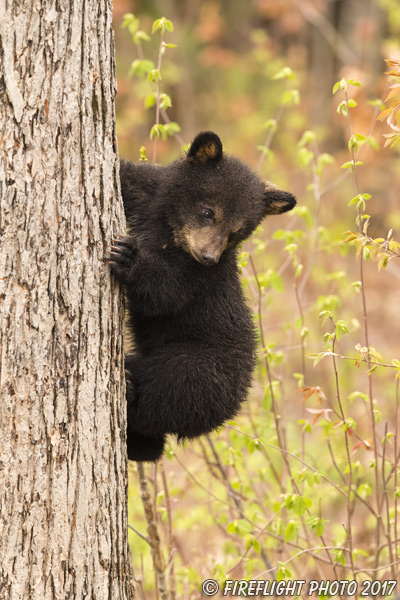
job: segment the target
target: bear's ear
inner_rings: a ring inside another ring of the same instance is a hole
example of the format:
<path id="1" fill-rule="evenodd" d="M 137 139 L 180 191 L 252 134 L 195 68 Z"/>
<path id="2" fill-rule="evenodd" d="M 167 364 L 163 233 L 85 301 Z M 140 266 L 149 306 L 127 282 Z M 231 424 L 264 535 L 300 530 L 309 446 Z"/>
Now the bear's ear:
<path id="1" fill-rule="evenodd" d="M 265 211 L 264 215 L 276 215 L 291 210 L 296 204 L 296 198 L 290 193 L 284 191 L 268 181 L 265 185 L 264 202 L 265 200 Z"/>
<path id="2" fill-rule="evenodd" d="M 203 163 L 210 161 L 214 161 L 216 162 L 221 160 L 223 155 L 223 150 L 221 140 L 215 133 L 207 131 L 199 133 L 195 138 L 190 147 L 187 155 L 189 159 Z"/>

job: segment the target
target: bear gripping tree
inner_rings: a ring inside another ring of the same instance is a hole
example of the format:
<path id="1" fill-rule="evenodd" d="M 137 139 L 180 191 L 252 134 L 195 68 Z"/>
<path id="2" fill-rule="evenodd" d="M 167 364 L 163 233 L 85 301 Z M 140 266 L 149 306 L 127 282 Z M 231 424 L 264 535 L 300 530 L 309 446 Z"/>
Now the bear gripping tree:
<path id="1" fill-rule="evenodd" d="M 105 256 L 111 237 L 124 231 L 124 217 L 119 195 L 114 106 L 115 86 L 113 34 L 111 28 L 112 5 L 110 0 L 0 1 L 0 432 L 0 596 L 2 600 L 84 600 L 132 600 L 133 593 L 127 537 L 125 428 L 126 424 L 122 358 L 123 306 L 120 292 L 111 279 Z"/>
<path id="2" fill-rule="evenodd" d="M 237 414 L 247 395 L 255 362 L 256 338 L 251 314 L 245 302 L 239 278 L 236 249 L 256 228 L 263 218 L 291 210 L 297 202 L 292 194 L 263 181 L 240 160 L 224 153 L 221 140 L 214 132 L 207 131 L 197 134 L 186 155 L 165 167 L 121 162 L 121 187 L 126 217 L 132 235 L 115 240 L 111 254 L 111 269 L 125 289 L 131 326 L 134 334 L 135 350 L 126 355 L 128 419 L 127 443 L 129 459 L 138 461 L 157 460 L 162 455 L 166 434 L 175 434 L 180 439 L 192 439 L 212 431 Z"/>

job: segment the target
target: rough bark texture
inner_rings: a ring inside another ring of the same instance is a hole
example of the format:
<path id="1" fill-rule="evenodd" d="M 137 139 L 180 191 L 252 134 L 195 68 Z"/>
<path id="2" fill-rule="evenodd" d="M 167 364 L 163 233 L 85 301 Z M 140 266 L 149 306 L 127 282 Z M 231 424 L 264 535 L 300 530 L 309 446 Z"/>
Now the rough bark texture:
<path id="1" fill-rule="evenodd" d="M 125 419 L 121 294 L 111 281 L 105 252 L 112 236 L 122 232 L 125 223 L 119 195 L 114 106 L 115 86 L 113 34 L 111 28 L 111 0 L 0 0 L 0 457 L 0 596 L 1 600 L 72 599 L 120 600 L 133 598 L 129 553 L 127 541 Z"/>

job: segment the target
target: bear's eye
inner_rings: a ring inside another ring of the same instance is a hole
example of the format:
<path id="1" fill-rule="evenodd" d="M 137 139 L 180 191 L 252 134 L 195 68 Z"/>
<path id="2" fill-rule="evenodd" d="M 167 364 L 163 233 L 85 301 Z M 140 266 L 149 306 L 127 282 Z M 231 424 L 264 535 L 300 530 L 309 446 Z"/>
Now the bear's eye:
<path id="1" fill-rule="evenodd" d="M 207 209 L 203 211 L 203 217 L 208 220 L 212 219 L 214 214 L 212 210 L 211 209 Z"/>

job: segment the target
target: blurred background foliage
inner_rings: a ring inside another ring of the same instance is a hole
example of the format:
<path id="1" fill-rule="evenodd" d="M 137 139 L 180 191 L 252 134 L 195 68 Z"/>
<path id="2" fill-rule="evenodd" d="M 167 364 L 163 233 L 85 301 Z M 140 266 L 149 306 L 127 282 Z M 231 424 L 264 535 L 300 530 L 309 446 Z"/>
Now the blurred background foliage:
<path id="1" fill-rule="evenodd" d="M 361 251 L 364 286 L 360 286 L 360 265 L 353 242 L 344 243 L 346 230 L 358 231 L 357 214 L 364 224 L 370 214 L 368 237 L 399 240 L 399 148 L 383 148 L 389 124 L 377 119 L 391 83 L 384 58 L 399 57 L 400 6 L 397 0 L 165 0 L 113 0 L 118 84 L 117 127 L 120 156 L 139 161 L 139 148 L 144 146 L 151 161 L 154 141 L 148 138 L 155 121 L 155 106 L 147 100 L 154 91 L 146 77 L 130 74 L 132 62 L 143 58 L 158 62 L 160 32 L 151 33 L 153 21 L 165 15 L 175 27 L 164 35 L 167 42 L 176 45 L 163 54 L 160 87 L 173 103 L 165 112 L 181 131 L 157 142 L 157 163 L 167 163 L 177 157 L 198 131 L 212 129 L 220 135 L 226 152 L 239 156 L 265 178 L 296 194 L 299 205 L 292 213 L 269 219 L 243 247 L 240 258 L 244 285 L 260 331 L 259 363 L 250 400 L 235 423 L 183 450 L 172 441 L 169 454 L 158 467 L 148 467 L 157 515 L 171 598 L 199 598 L 200 582 L 212 576 L 217 579 L 260 578 L 388 580 L 397 578 L 399 557 L 398 507 L 398 413 L 399 305 L 400 264 L 395 257 L 381 270 L 367 248 Z M 138 597 L 157 598 L 149 543 L 130 531 Z M 346 86 L 354 105 L 349 111 L 352 133 L 359 136 L 356 173 L 342 165 L 352 160 L 348 117 L 337 109 L 344 100 L 343 89 L 332 95 L 333 84 L 343 79 L 362 83 Z M 129 496 L 130 523 L 144 534 L 147 527 L 139 500 L 136 467 L 132 463 Z M 126 13 L 133 13 L 149 36 L 137 48 L 127 27 L 121 28 Z M 369 194 L 365 209 L 350 201 L 359 193 Z M 365 349 L 365 319 L 368 326 L 370 350 Z M 388 365 L 368 374 L 373 362 Z M 366 320 L 363 308 L 363 291 L 366 302 Z M 321 355 L 332 351 L 341 356 Z"/>

